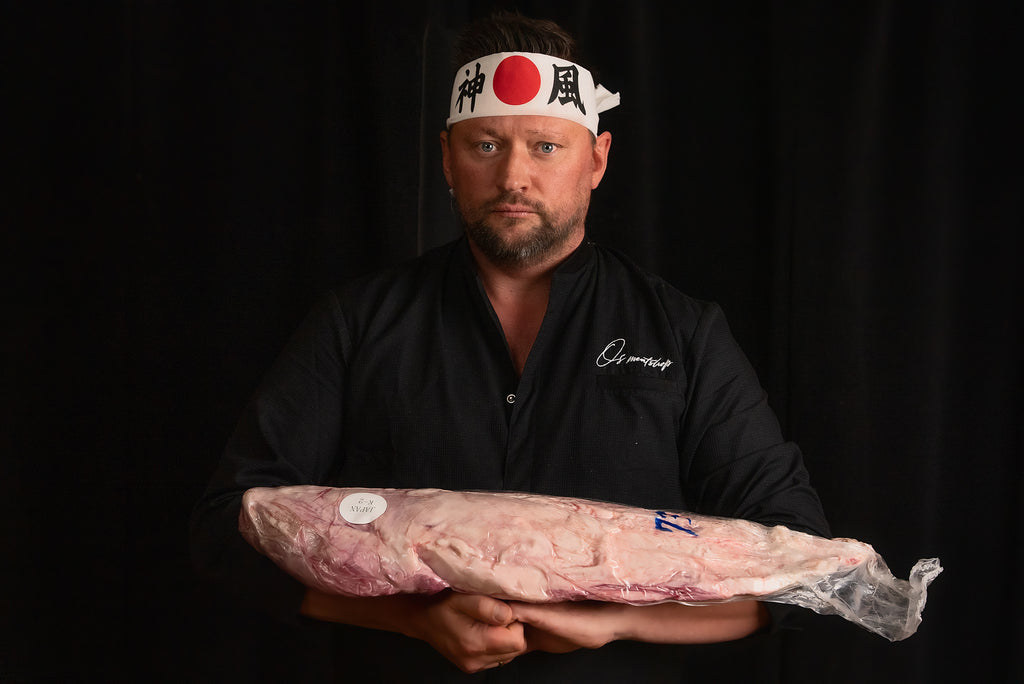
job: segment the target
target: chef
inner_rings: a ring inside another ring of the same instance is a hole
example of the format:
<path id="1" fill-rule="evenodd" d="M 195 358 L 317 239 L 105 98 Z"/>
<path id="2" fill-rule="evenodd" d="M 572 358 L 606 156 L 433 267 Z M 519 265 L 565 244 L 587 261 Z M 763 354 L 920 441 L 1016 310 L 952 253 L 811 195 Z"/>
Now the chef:
<path id="1" fill-rule="evenodd" d="M 784 439 L 759 383 L 716 305 L 690 298 L 622 256 L 589 240 L 586 225 L 589 202 L 608 165 L 612 136 L 599 128 L 599 114 L 619 103 L 580 63 L 572 38 L 555 24 L 502 13 L 471 25 L 460 37 L 446 129 L 440 135 L 443 171 L 465 235 L 410 262 L 341 286 L 316 306 L 257 391 L 192 519 L 193 550 L 200 572 L 288 619 L 337 623 L 339 661 L 384 680 L 459 681 L 482 671 L 497 681 L 686 681 L 686 645 L 742 639 L 771 628 L 778 616 L 756 600 L 700 607 L 669 603 L 643 607 L 599 602 L 527 604 L 456 593 L 360 598 L 332 596 L 301 586 L 246 545 L 236 530 L 241 494 L 250 487 L 298 484 L 523 491 L 607 500 L 636 506 L 744 518 L 826 536 L 829 530 L 797 447 Z"/>

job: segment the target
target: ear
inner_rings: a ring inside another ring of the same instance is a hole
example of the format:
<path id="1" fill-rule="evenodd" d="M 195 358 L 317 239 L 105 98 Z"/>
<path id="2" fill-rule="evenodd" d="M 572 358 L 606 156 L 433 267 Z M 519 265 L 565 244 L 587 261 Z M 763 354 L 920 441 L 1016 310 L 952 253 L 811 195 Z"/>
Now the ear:
<path id="1" fill-rule="evenodd" d="M 450 149 L 448 132 L 443 130 L 440 134 L 440 139 L 442 159 L 442 165 L 443 173 L 450 188 L 453 184 L 451 169 Z"/>
<path id="2" fill-rule="evenodd" d="M 601 181 L 606 170 L 607 166 L 611 142 L 611 132 L 605 131 L 596 138 L 592 151 L 593 158 L 592 181 L 591 189 L 596 189 Z"/>

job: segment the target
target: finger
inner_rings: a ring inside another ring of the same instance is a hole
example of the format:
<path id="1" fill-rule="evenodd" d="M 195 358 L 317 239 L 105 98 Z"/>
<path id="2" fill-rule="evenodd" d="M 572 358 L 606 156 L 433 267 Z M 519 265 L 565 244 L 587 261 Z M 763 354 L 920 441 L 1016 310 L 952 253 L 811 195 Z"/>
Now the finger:
<path id="1" fill-rule="evenodd" d="M 508 660 L 523 653 L 526 648 L 526 639 L 523 624 L 516 622 L 506 625 L 486 626 L 484 632 L 484 648 L 488 654 L 498 659 Z"/>
<path id="2" fill-rule="evenodd" d="M 483 650 L 477 654 L 473 658 L 477 664 L 476 669 L 491 669 L 505 665 L 529 650 L 522 624 L 515 623 L 507 627 L 497 626 L 481 626 L 486 634 L 484 639 Z"/>
<path id="3" fill-rule="evenodd" d="M 501 667 L 508 664 L 513 660 L 515 656 L 509 656 L 506 658 L 501 659 L 484 669 L 493 669 Z"/>

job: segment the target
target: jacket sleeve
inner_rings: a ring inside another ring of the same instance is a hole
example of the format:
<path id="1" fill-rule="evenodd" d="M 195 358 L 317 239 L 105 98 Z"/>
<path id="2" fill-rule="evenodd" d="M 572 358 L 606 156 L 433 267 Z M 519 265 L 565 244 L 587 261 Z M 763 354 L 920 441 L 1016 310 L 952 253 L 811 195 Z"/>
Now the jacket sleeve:
<path id="1" fill-rule="evenodd" d="M 784 440 L 777 418 L 751 365 L 732 336 L 721 309 L 709 303 L 701 313 L 690 342 L 688 407 L 682 428 L 683 462 L 686 467 L 686 497 L 699 512 L 727 517 L 742 518 L 768 525 L 783 525 L 792 529 L 828 537 L 830 532 L 818 495 L 813 488 L 797 444 Z"/>
<path id="2" fill-rule="evenodd" d="M 344 369 L 347 336 L 337 299 L 333 294 L 315 306 L 282 352 L 244 411 L 212 477 L 200 499 L 195 503 L 190 522 L 190 544 L 194 568 L 202 579 L 213 582 L 246 603 L 287 621 L 295 621 L 306 589 L 247 544 L 237 529 L 242 496 L 248 488 L 325 483 L 339 464 Z"/>

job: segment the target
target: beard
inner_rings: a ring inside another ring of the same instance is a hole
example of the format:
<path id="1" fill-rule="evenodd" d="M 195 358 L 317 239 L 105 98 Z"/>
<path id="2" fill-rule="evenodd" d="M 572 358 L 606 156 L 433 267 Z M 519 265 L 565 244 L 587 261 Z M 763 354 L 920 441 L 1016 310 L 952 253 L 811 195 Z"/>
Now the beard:
<path id="1" fill-rule="evenodd" d="M 485 257 L 498 266 L 509 268 L 520 268 L 538 265 L 560 250 L 573 236 L 585 218 L 587 203 L 582 200 L 571 215 L 560 221 L 552 217 L 541 203 L 529 200 L 514 192 L 509 192 L 484 205 L 479 214 L 486 217 L 494 206 L 501 204 L 514 204 L 526 206 L 536 213 L 537 225 L 521 235 L 507 236 L 504 231 L 489 223 L 487 218 L 476 218 L 468 216 L 466 211 L 460 207 L 459 213 L 467 235 Z M 521 218 L 493 219 L 502 221 L 509 228 L 533 219 Z"/>

